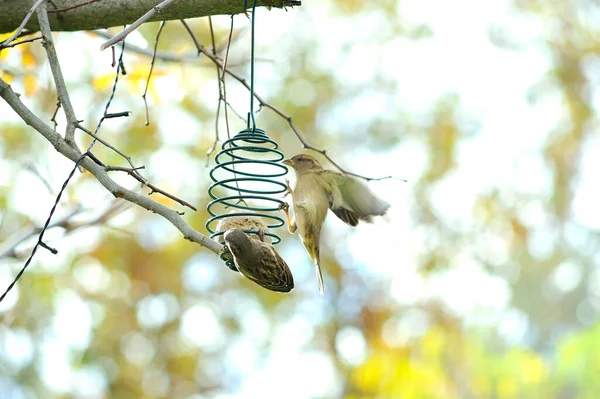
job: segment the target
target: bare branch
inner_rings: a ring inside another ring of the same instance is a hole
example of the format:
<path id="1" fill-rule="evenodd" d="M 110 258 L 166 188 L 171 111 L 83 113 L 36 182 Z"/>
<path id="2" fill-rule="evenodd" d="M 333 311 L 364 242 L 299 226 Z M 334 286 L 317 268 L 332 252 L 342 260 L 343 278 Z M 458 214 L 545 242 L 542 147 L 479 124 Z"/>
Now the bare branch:
<path id="1" fill-rule="evenodd" d="M 111 39 L 107 41 L 101 45 L 100 49 L 103 50 L 115 44 L 124 39 L 127 35 L 135 30 L 143 23 L 149 20 L 155 14 L 159 12 L 164 8 L 170 5 L 174 0 L 164 0 L 159 4 L 154 7 L 147 12 L 141 17 L 132 24 Z"/>
<path id="2" fill-rule="evenodd" d="M 117 214 L 127 206 L 132 204 L 116 200 L 114 200 L 112 204 L 98 216 L 89 220 L 81 221 L 77 222 L 72 219 L 85 211 L 78 205 L 73 211 L 59 220 L 50 224 L 45 230 L 59 227 L 64 229 L 65 235 L 70 233 L 80 228 L 89 227 L 107 222 L 111 218 Z M 31 227 L 15 233 L 0 246 L 0 259 L 8 257 L 18 257 L 16 248 L 28 239 L 41 233 L 43 227 Z"/>
<path id="3" fill-rule="evenodd" d="M 228 114 L 227 110 L 230 106 L 227 100 L 226 92 L 225 71 L 226 70 L 229 56 L 229 52 L 231 45 L 233 32 L 234 20 L 232 15 L 231 18 L 231 23 L 227 41 L 225 56 L 223 63 L 223 67 L 220 76 L 218 78 L 221 83 L 222 89 L 220 92 L 220 99 L 225 105 L 225 109 L 224 111 L 226 124 L 227 134 L 228 139 L 231 139 L 230 131 Z M 217 72 L 219 72 L 219 69 L 217 65 Z M 213 42 L 213 51 L 214 49 L 214 40 Z"/>
<path id="4" fill-rule="evenodd" d="M 32 42 L 43 39 L 43 36 L 37 36 L 30 38 L 26 39 L 16 42 L 5 45 L 4 43 L 0 43 L 0 50 L 4 49 L 5 48 L 10 48 L 15 47 L 19 45 Z"/>
<path id="5" fill-rule="evenodd" d="M 152 57 L 158 60 L 169 62 L 178 63 L 201 64 L 197 66 L 205 67 L 210 65 L 204 63 L 205 59 L 204 57 L 199 57 L 202 53 L 195 52 L 195 53 L 190 52 L 181 54 L 176 54 L 164 51 L 157 50 L 155 53 L 152 48 L 143 48 L 131 43 L 127 43 L 127 50 L 129 51 L 143 56 Z M 100 30 L 96 30 L 88 32 L 107 39 L 111 39 L 112 35 L 106 31 Z M 257 56 L 256 61 L 266 62 L 271 60 L 262 59 Z M 221 52 L 224 48 L 217 44 L 217 53 Z M 233 64 L 227 64 L 230 66 L 240 66 L 240 64 L 235 65 Z M 242 117 L 241 119 L 246 120 Z M 110 48 L 114 48 L 114 46 Z"/>
<path id="6" fill-rule="evenodd" d="M 182 63 L 188 63 L 186 62 L 196 63 L 203 60 L 203 58 L 199 58 L 197 53 L 189 53 L 178 55 L 171 53 L 162 51 L 158 51 L 155 52 L 151 49 L 139 47 L 134 44 L 128 43 L 127 45 L 127 49 L 141 55 L 152 57 L 165 61 L 171 62 Z M 109 32 L 101 30 L 96 30 L 89 32 L 110 40 L 112 36 Z"/>
<path id="7" fill-rule="evenodd" d="M 130 165 L 133 169 L 137 169 L 132 162 L 131 157 L 130 157 L 122 152 L 100 137 L 84 127 L 80 124 L 76 126 L 81 130 L 86 133 L 105 146 L 124 158 Z"/>
<path id="8" fill-rule="evenodd" d="M 322 154 L 330 163 L 342 173 L 366 180 L 366 181 L 381 180 L 393 178 L 393 176 L 387 176 L 378 178 L 368 177 L 355 173 L 349 171 L 343 168 L 330 157 L 325 149 L 320 149 L 308 143 L 304 136 L 297 128 L 293 122 L 292 117 L 286 114 L 265 100 L 255 91 L 254 96 L 258 101 L 260 107 L 268 108 L 287 121 L 288 124 L 296 136 L 302 144 L 303 148 Z M 217 65 L 220 69 L 232 77 L 239 82 L 250 91 L 250 86 L 246 79 L 241 76 L 227 67 L 217 56 L 213 54 L 195 39 L 195 37 L 188 28 L 188 31 L 194 40 L 195 43 L 198 50 Z"/>
<path id="9" fill-rule="evenodd" d="M 159 38 L 166 23 L 167 22 L 163 21 L 160 24 L 155 40 L 155 43 L 153 51 L 150 69 L 148 75 L 144 92 L 143 97 L 145 107 L 146 119 L 146 126 L 148 126 L 150 122 L 149 121 L 149 117 L 148 106 L 146 97 L 151 78 L 154 67 L 156 56 L 157 47 L 159 42 Z"/>
<path id="10" fill-rule="evenodd" d="M 55 132 L 58 125 L 56 119 L 58 112 L 61 107 L 61 103 L 60 100 L 57 100 L 55 110 L 50 120 L 52 122 L 53 122 Z"/>
<path id="11" fill-rule="evenodd" d="M 45 4 L 42 4 L 37 11 L 38 20 L 40 25 L 41 32 L 44 38 L 43 45 L 45 48 L 57 91 L 58 98 L 64 110 L 67 121 L 65 133 L 65 140 L 71 147 L 76 147 L 74 136 L 77 124 L 77 119 L 70 100 L 53 40 Z"/>
<path id="12" fill-rule="evenodd" d="M 76 31 L 83 30 L 88 31 L 103 28 L 127 25 L 135 21 L 148 10 L 154 7 L 161 0 L 105 0 L 92 2 L 83 0 L 53 0 L 48 7 L 55 13 L 50 14 L 50 20 L 53 31 Z M 194 18 L 212 15 L 226 15 L 244 13 L 243 1 L 237 0 L 179 0 L 152 17 L 146 22 L 165 20 L 178 20 L 184 18 Z M 0 0 L 0 33 L 8 33 L 14 31 L 22 22 L 25 15 L 31 7 L 31 2 L 26 0 Z M 28 21 L 21 29 L 27 29 L 31 31 L 39 31 L 38 21 L 34 18 Z M 281 7 L 292 5 L 300 5 L 295 2 L 283 0 L 268 1 L 272 6 Z M 257 0 L 257 7 L 266 6 L 265 0 Z"/>
<path id="13" fill-rule="evenodd" d="M 194 206 L 183 200 L 175 196 L 160 189 L 147 181 L 137 170 L 144 169 L 144 167 L 136 167 L 133 163 L 130 156 L 127 155 L 106 141 L 79 124 L 77 127 L 89 135 L 108 148 L 109 148 L 122 157 L 128 162 L 131 168 L 127 168 L 110 166 L 105 167 L 105 171 L 125 171 L 141 183 L 151 189 L 151 194 L 155 192 L 159 193 L 179 203 L 184 206 L 186 206 L 195 211 L 198 211 Z"/>
<path id="14" fill-rule="evenodd" d="M 25 167 L 25 169 L 32 173 L 35 176 L 39 179 L 51 195 L 52 193 L 53 195 L 53 190 L 48 180 L 42 174 L 36 166 L 32 163 L 28 163 Z"/>
<path id="15" fill-rule="evenodd" d="M 10 37 L 0 44 L 0 49 L 3 48 L 8 47 L 9 44 L 18 37 L 35 11 L 41 4 L 44 0 L 37 0 L 35 4 L 29 10 L 21 23 L 14 33 Z"/>
<path id="16" fill-rule="evenodd" d="M 136 204 L 145 209 L 162 216 L 177 228 L 187 240 L 197 243 L 217 253 L 222 249 L 222 245 L 200 233 L 187 224 L 177 212 L 145 196 L 129 190 L 113 181 L 103 167 L 86 158 L 81 161 L 81 166 L 88 171 L 114 196 Z M 81 153 L 76 149 L 68 145 L 64 139 L 36 116 L 22 103 L 19 97 L 5 81 L 0 78 L 0 95 L 11 107 L 25 123 L 32 127 L 54 146 L 57 151 L 75 163 L 81 157 Z"/>
<path id="17" fill-rule="evenodd" d="M 107 172 L 112 171 L 121 171 L 126 172 L 133 177 L 143 185 L 144 185 L 151 189 L 150 195 L 155 192 L 163 195 L 179 203 L 184 206 L 186 206 L 195 211 L 198 211 L 194 206 L 183 200 L 157 187 L 150 183 L 136 171 L 145 167 L 129 168 L 106 166 L 105 169 Z"/>
<path id="18" fill-rule="evenodd" d="M 81 7 L 103 0 L 90 0 L 84 2 L 60 9 L 50 10 L 48 12 L 49 14 L 56 13 L 60 13 L 75 9 Z"/>

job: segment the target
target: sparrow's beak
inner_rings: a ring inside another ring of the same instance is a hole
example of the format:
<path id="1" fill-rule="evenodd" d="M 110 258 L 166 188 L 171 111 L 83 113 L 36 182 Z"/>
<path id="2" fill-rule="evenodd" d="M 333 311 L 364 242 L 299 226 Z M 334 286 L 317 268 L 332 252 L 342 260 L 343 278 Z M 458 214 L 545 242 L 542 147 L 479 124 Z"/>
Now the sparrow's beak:
<path id="1" fill-rule="evenodd" d="M 287 160 L 283 160 L 282 163 L 291 167 L 293 167 L 294 163 L 292 159 L 285 159 Z"/>

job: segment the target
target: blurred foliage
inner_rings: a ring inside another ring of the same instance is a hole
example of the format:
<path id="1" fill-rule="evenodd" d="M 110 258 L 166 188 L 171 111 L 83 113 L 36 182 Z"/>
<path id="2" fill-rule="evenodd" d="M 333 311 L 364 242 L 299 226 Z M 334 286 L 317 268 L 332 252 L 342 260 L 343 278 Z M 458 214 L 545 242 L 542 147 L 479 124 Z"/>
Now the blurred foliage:
<path id="1" fill-rule="evenodd" d="M 331 0 L 291 10 L 258 13 L 284 33 L 260 24 L 258 37 L 257 92 L 289 116 L 312 144 L 328 149 L 337 161 L 362 174 L 362 156 L 371 154 L 382 175 L 403 176 L 405 165 L 395 149 L 409 148 L 403 154 L 423 154 L 423 163 L 414 172 L 404 202 L 392 199 L 395 215 L 406 215 L 375 226 L 386 231 L 356 236 L 330 220 L 322 246 L 328 296 L 318 297 L 312 269 L 296 237 L 285 234 L 278 249 L 295 272 L 296 288 L 289 296 L 266 291 L 227 269 L 213 254 L 184 240 L 166 221 L 131 207 L 101 225 L 75 230 L 51 229 L 48 243 L 60 249 L 57 257 L 41 250 L 14 292 L 0 307 L 0 398 L 135 398 L 279 397 L 408 398 L 596 398 L 600 389 L 600 326 L 597 322 L 600 307 L 599 230 L 574 216 L 574 203 L 580 189 L 584 152 L 597 141 L 598 74 L 597 3 L 590 1 L 517 1 L 507 3 L 508 15 L 487 27 L 490 46 L 509 53 L 540 52 L 549 66 L 526 91 L 529 106 L 557 105 L 541 119 L 558 120 L 529 149 L 543 170 L 524 188 L 487 174 L 502 147 L 475 147 L 485 153 L 474 166 L 464 167 L 466 149 L 481 133 L 483 115 L 469 114 L 461 88 L 441 93 L 421 112 L 396 102 L 407 81 L 399 81 L 402 53 L 386 73 L 384 54 L 398 45 L 423 46 L 441 35 L 426 17 L 408 13 L 405 1 L 364 2 Z M 128 74 L 121 79 L 111 111 L 133 110 L 131 118 L 106 121 L 100 135 L 128 155 L 154 184 L 199 206 L 195 214 L 185 210 L 188 223 L 203 233 L 207 217 L 207 152 L 214 142 L 217 89 L 215 66 L 205 59 L 177 64 L 157 59 L 149 89 L 150 124 L 146 126 L 142 97 L 151 58 L 129 50 L 124 58 Z M 70 166 L 2 103 L 0 115 L 0 290 L 10 283 L 34 242 L 31 237 L 4 254 L 3 250 L 33 226 L 41 225 Z M 91 129 L 101 115 L 114 79 L 110 51 L 96 52 L 102 39 L 91 33 L 58 33 L 56 40 L 77 115 Z M 42 47 L 36 42 L 0 51 L 0 77 L 12 85 L 27 105 L 49 124 L 56 107 L 56 94 Z M 82 222 L 105 210 L 112 200 L 88 174 L 81 174 L 68 188 L 57 217 L 83 206 L 76 219 Z M 286 121 L 266 109 L 257 115 L 260 124 L 290 155 L 301 150 Z M 228 65 L 247 78 L 248 69 L 248 21 L 241 15 L 237 21 Z M 196 51 L 184 28 L 175 21 L 167 23 L 157 49 L 181 56 Z M 248 94 L 229 78 L 226 91 L 234 109 L 245 116 Z M 153 47 L 158 24 L 145 24 L 130 39 L 136 45 Z M 216 52 L 223 58 L 230 18 L 215 19 Z M 207 19 L 189 21 L 201 43 L 212 46 Z M 119 155 L 97 144 L 93 153 L 109 165 L 126 165 Z M 479 289 L 481 303 L 453 303 L 450 295 Z M 439 65 L 422 65 L 423 74 L 443 72 L 450 61 L 439 56 Z M 246 124 L 230 110 L 228 116 L 233 134 Z M 148 191 L 115 171 L 114 178 L 143 193 Z M 222 108 L 218 123 L 221 142 L 227 136 Z M 179 210 L 174 201 L 152 194 L 153 199 Z M 520 116 L 504 114 L 518 129 Z M 78 135 L 80 146 L 89 145 L 90 137 Z M 453 208 L 466 209 L 466 216 L 456 218 Z M 379 252 L 367 259 L 359 249 Z M 516 177 L 528 171 L 515 163 Z M 59 111 L 57 132 L 65 128 Z M 466 2 L 464 19 L 475 4 Z M 474 189 L 484 179 L 488 186 Z M 354 65 L 358 56 L 366 65 Z"/>

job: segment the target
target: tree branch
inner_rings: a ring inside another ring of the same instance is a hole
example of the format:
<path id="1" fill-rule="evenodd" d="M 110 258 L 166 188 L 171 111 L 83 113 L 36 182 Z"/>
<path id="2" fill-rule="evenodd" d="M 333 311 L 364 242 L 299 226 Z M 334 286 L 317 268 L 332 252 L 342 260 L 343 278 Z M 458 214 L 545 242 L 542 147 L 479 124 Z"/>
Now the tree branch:
<path id="1" fill-rule="evenodd" d="M 45 0 L 37 0 L 29 10 L 23 19 L 21 23 L 13 34 L 0 45 L 0 49 L 3 48 L 8 47 L 9 44 L 18 37 L 25 27 L 30 19 L 33 13 L 41 4 Z M 25 3 L 27 2 L 22 2 Z"/>
<path id="2" fill-rule="evenodd" d="M 165 218 L 179 230 L 187 240 L 197 243 L 209 249 L 215 253 L 219 253 L 222 248 L 221 244 L 200 233 L 187 224 L 176 211 L 169 208 L 143 195 L 136 193 L 121 186 L 111 179 L 103 167 L 86 158 L 81 162 L 81 166 L 87 170 L 113 195 L 117 198 L 121 198 L 138 205 Z M 75 162 L 81 157 L 80 151 L 68 145 L 63 138 L 28 109 L 21 101 L 19 97 L 5 81 L 0 78 L 0 95 L 19 116 L 25 123 L 33 128 L 52 144 L 56 150 L 67 158 Z"/>
<path id="3" fill-rule="evenodd" d="M 159 4 L 155 6 L 148 11 L 141 17 L 118 34 L 112 38 L 101 45 L 100 49 L 103 50 L 115 44 L 124 39 L 127 35 L 135 30 L 143 23 L 147 21 L 156 14 L 161 12 L 164 8 L 169 6 L 174 0 L 164 0 Z"/>
<path id="4" fill-rule="evenodd" d="M 50 4 L 50 10 L 63 11 L 50 14 L 50 23 L 54 31 L 66 31 L 91 30 L 131 24 L 156 5 L 159 0 L 105 0 L 93 2 L 85 2 L 81 0 L 53 0 Z M 159 14 L 154 15 L 147 21 L 172 20 L 201 17 L 209 15 L 224 15 L 244 13 L 243 0 L 178 0 Z M 0 0 L 0 33 L 6 33 L 14 31 L 22 22 L 31 6 L 30 1 L 20 0 Z M 269 0 L 270 6 L 283 7 L 298 5 L 297 2 L 286 0 Z M 34 19 L 26 22 L 23 28 L 35 31 L 39 30 L 39 23 Z M 264 0 L 259 0 L 256 5 L 262 7 L 267 5 Z"/>
<path id="5" fill-rule="evenodd" d="M 264 107 L 270 109 L 286 121 L 296 136 L 302 144 L 303 148 L 322 154 L 331 164 L 341 172 L 367 181 L 373 181 L 393 178 L 393 176 L 388 176 L 376 178 L 364 176 L 344 169 L 329 156 L 326 149 L 320 149 L 308 143 L 304 136 L 296 127 L 292 120 L 292 117 L 286 114 L 274 106 L 267 102 L 258 94 L 254 92 L 254 96 L 258 101 L 260 107 Z M 199 52 L 203 54 L 212 61 L 223 71 L 228 74 L 243 85 L 246 89 L 250 90 L 250 84 L 241 76 L 227 67 L 217 56 L 213 54 L 201 44 L 197 40 L 191 31 L 188 28 L 188 30 Z"/>
<path id="6" fill-rule="evenodd" d="M 69 214 L 61 219 L 50 224 L 46 229 L 50 229 L 59 227 L 64 229 L 64 234 L 66 235 L 81 228 L 90 227 L 107 222 L 124 208 L 123 205 L 127 206 L 132 204 L 115 200 L 110 206 L 97 217 L 84 221 L 79 222 L 73 221 L 74 217 L 85 211 L 79 206 Z M 8 257 L 18 258 L 16 247 L 31 237 L 39 235 L 44 228 L 39 227 L 31 227 L 18 232 L 14 234 L 6 240 L 0 246 L 0 259 Z"/>
<path id="7" fill-rule="evenodd" d="M 67 121 L 67 125 L 65 131 L 65 140 L 69 146 L 76 148 L 76 144 L 73 136 L 77 126 L 77 120 L 66 86 L 53 40 L 45 3 L 37 9 L 37 14 L 41 32 L 44 38 L 42 43 L 45 48 L 57 91 L 58 98 L 64 110 Z"/>

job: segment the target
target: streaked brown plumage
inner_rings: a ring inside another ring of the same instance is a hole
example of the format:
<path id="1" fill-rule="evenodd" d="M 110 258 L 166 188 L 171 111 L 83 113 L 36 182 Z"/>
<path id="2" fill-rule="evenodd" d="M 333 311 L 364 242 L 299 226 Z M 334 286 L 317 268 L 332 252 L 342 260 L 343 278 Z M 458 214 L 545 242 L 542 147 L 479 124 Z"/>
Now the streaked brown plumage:
<path id="1" fill-rule="evenodd" d="M 258 239 L 251 239 L 248 234 L 239 229 L 230 229 L 225 232 L 224 237 L 225 244 L 232 255 L 235 265 L 240 273 L 257 284 L 269 290 L 280 292 L 290 292 L 294 287 L 293 276 L 288 266 L 271 245 Z"/>
<path id="2" fill-rule="evenodd" d="M 296 180 L 294 188 L 289 190 L 292 197 L 294 212 L 294 218 L 292 222 L 286 208 L 289 232 L 294 233 L 298 228 L 300 237 L 315 266 L 320 293 L 324 294 L 324 289 L 320 264 L 319 250 L 320 232 L 329 208 L 335 215 L 350 226 L 357 226 L 360 220 L 370 222 L 375 215 L 384 215 L 390 207 L 388 203 L 376 197 L 364 183 L 348 175 L 333 171 L 323 169 L 319 162 L 312 156 L 304 154 L 299 154 L 282 162 L 295 170 Z"/>
<path id="3" fill-rule="evenodd" d="M 272 242 L 271 236 L 264 234 L 270 231 L 265 221 L 259 216 L 248 215 L 238 216 L 231 216 L 232 214 L 239 213 L 254 213 L 254 212 L 237 209 L 233 209 L 223 218 L 218 221 L 215 231 L 218 233 L 224 233 L 228 230 L 233 229 L 240 229 L 246 231 L 255 231 L 256 233 L 251 233 L 247 235 L 254 240 L 259 240 L 269 244 Z M 226 261 L 232 260 L 232 256 L 226 247 L 223 257 Z M 217 240 L 222 244 L 224 244 L 224 236 L 222 235 L 217 237 Z M 260 230 L 264 233 L 261 235 L 257 234 Z M 231 268 L 233 271 L 233 265 Z"/>

